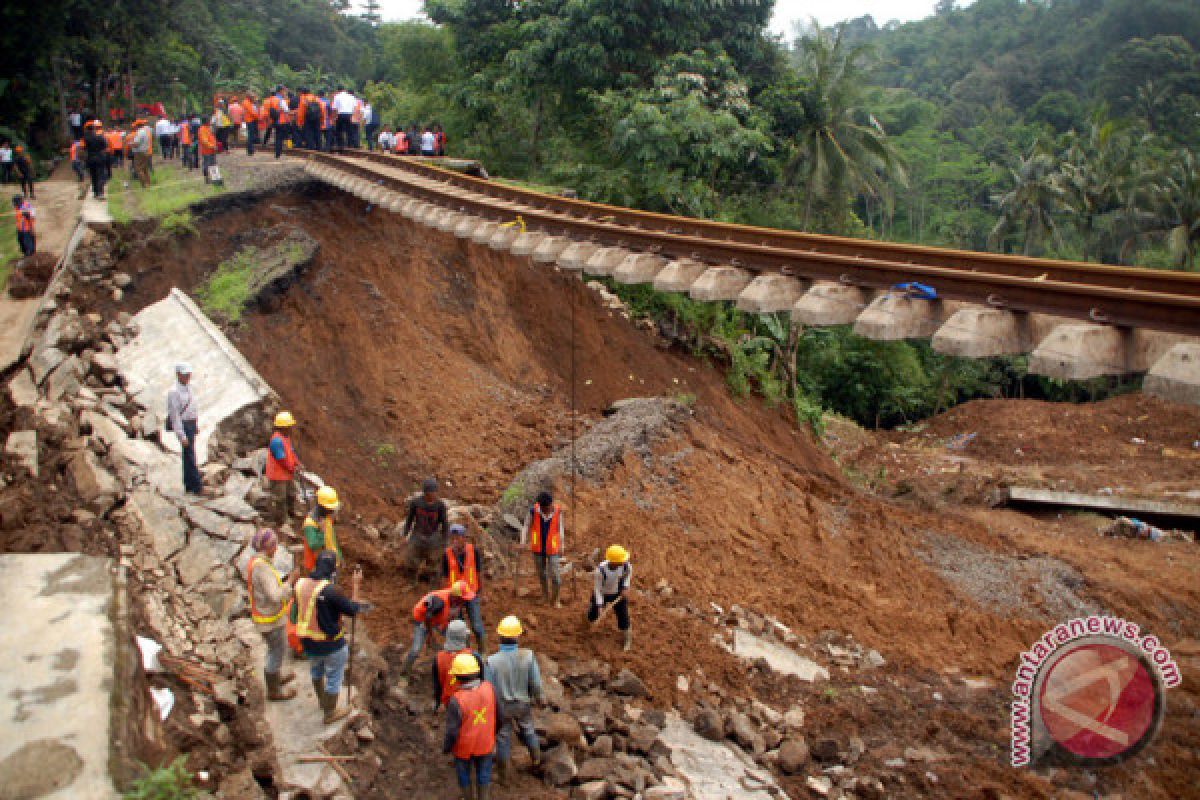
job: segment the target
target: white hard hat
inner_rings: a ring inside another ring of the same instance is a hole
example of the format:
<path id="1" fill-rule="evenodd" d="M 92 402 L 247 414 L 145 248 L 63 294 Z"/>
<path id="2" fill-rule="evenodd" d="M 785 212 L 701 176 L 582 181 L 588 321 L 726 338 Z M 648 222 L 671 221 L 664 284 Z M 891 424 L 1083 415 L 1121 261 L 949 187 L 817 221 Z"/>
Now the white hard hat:
<path id="1" fill-rule="evenodd" d="M 186 362 L 181 362 L 176 365 L 175 370 L 176 374 L 183 375 L 188 375 L 192 374 L 192 367 Z"/>

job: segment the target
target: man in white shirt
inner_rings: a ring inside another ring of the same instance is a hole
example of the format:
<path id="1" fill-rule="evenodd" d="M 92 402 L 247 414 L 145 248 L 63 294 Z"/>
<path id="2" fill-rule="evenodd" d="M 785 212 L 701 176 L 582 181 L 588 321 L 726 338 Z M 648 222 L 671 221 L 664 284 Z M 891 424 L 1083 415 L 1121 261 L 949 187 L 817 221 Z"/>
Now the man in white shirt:
<path id="1" fill-rule="evenodd" d="M 79 140 L 82 136 L 82 113 L 78 110 L 73 110 L 68 116 L 68 120 L 72 135 L 72 140 Z"/>
<path id="2" fill-rule="evenodd" d="M 423 156 L 434 156 L 436 153 L 436 137 L 427 126 L 421 135 L 421 152 Z"/>
<path id="3" fill-rule="evenodd" d="M 614 544 L 607 548 L 604 561 L 596 568 L 593 594 L 590 599 L 587 615 L 589 622 L 594 624 L 604 617 L 611 610 L 616 614 L 618 630 L 622 631 L 624 635 L 623 649 L 628 652 L 632 646 L 632 631 L 628 605 L 628 594 L 630 587 L 632 571 L 628 552 L 623 546 Z"/>
<path id="4" fill-rule="evenodd" d="M 156 122 L 154 128 L 154 134 L 159 144 L 160 156 L 165 159 L 170 157 L 171 153 L 171 143 L 170 139 L 171 131 L 171 122 L 165 117 L 160 117 Z"/>
<path id="5" fill-rule="evenodd" d="M 0 178 L 4 184 L 11 182 L 13 163 L 13 151 L 10 142 L 4 141 L 0 143 Z"/>
<path id="6" fill-rule="evenodd" d="M 394 146 L 394 137 L 388 128 L 385 127 L 378 137 L 377 142 L 381 151 L 385 153 L 390 153 Z"/>
<path id="7" fill-rule="evenodd" d="M 149 126 L 142 120 L 135 121 L 136 131 L 130 149 L 132 156 L 134 173 L 143 187 L 148 187 L 150 183 L 150 162 L 152 147 L 152 141 Z"/>
<path id="8" fill-rule="evenodd" d="M 363 99 L 363 120 L 368 149 L 373 149 L 377 130 L 378 132 L 380 126 L 376 120 L 374 111 L 370 103 Z"/>
<path id="9" fill-rule="evenodd" d="M 358 106 L 358 99 L 343 86 L 338 88 L 331 105 L 336 115 L 335 132 L 336 146 L 340 148 L 351 146 L 352 138 L 353 116 Z"/>
<path id="10" fill-rule="evenodd" d="M 186 363 L 179 363 L 175 369 L 177 382 L 167 394 L 167 421 L 169 430 L 177 436 L 182 449 L 183 477 L 185 491 L 191 494 L 200 495 L 203 490 L 202 478 L 196 463 L 195 447 L 198 428 L 198 404 L 190 385 L 193 369 Z"/>

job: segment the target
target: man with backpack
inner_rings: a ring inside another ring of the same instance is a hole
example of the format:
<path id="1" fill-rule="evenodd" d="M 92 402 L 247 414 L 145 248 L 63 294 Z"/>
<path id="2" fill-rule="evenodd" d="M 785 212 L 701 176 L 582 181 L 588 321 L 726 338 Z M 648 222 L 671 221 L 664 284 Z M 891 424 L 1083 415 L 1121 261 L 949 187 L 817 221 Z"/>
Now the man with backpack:
<path id="1" fill-rule="evenodd" d="M 304 147 L 314 150 L 320 150 L 322 132 L 325 122 L 324 110 L 316 95 L 309 92 L 306 88 L 301 88 L 300 92 L 297 112 L 298 122 L 302 130 L 302 143 Z"/>
<path id="2" fill-rule="evenodd" d="M 265 148 L 268 140 L 273 134 L 275 139 L 275 159 L 281 158 L 283 147 L 283 139 L 285 135 L 285 121 L 288 108 L 284 95 L 284 90 L 283 86 L 277 86 L 274 94 L 265 101 L 262 106 L 265 111 L 269 124 L 263 139 L 263 147 Z"/>

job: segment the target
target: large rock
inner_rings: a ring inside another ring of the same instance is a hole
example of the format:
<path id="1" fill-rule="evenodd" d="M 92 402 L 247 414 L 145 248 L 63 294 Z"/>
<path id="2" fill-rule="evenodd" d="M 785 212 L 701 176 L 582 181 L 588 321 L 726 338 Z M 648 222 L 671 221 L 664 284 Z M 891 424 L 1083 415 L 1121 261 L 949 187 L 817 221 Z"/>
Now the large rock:
<path id="1" fill-rule="evenodd" d="M 697 734 L 710 741 L 721 741 L 725 737 L 724 721 L 720 713 L 713 709 L 705 708 L 697 712 L 693 720 L 693 726 Z"/>
<path id="2" fill-rule="evenodd" d="M 48 400 L 55 401 L 65 398 L 73 397 L 81 388 L 85 373 L 83 362 L 76 356 L 71 356 L 62 362 L 53 372 L 49 374 L 45 382 L 45 395 Z"/>
<path id="3" fill-rule="evenodd" d="M 205 503 L 205 507 L 217 513 L 233 519 L 239 522 L 249 522 L 255 520 L 258 516 L 258 512 L 240 497 L 228 494 Z M 246 486 L 247 492 L 250 486 Z"/>
<path id="4" fill-rule="evenodd" d="M 31 408 L 37 404 L 38 394 L 30 369 L 22 368 L 16 374 L 9 383 L 8 391 L 10 399 L 16 408 Z"/>
<path id="5" fill-rule="evenodd" d="M 560 712 L 548 715 L 544 721 L 545 733 L 546 737 L 550 742 L 558 744 L 565 744 L 572 747 L 582 748 L 585 744 L 581 723 L 569 713 Z"/>
<path id="6" fill-rule="evenodd" d="M 640 678 L 626 667 L 620 671 L 612 680 L 609 685 L 610 690 L 618 694 L 636 697 L 647 697 L 649 693 L 645 685 Z"/>
<path id="7" fill-rule="evenodd" d="M 190 504 L 185 509 L 185 514 L 192 526 L 199 529 L 212 536 L 224 538 L 229 534 L 231 527 L 230 521 L 224 517 L 200 505 Z"/>
<path id="8" fill-rule="evenodd" d="M 730 715 L 729 724 L 730 733 L 733 738 L 742 748 L 755 755 L 759 755 L 765 751 L 765 743 L 764 738 L 757 728 L 747 715 L 739 712 L 735 712 Z"/>
<path id="9" fill-rule="evenodd" d="M 175 562 L 180 582 L 186 587 L 193 587 L 202 581 L 215 569 L 228 561 L 220 550 L 214 545 L 213 541 L 202 535 L 193 535 L 190 544 L 176 556 Z"/>
<path id="10" fill-rule="evenodd" d="M 591 758 L 581 764 L 578 769 L 576 779 L 581 782 L 587 782 L 606 779 L 612 776 L 617 766 L 615 759 L 611 758 Z"/>
<path id="11" fill-rule="evenodd" d="M 159 561 L 165 562 L 187 544 L 188 527 L 172 504 L 151 489 L 137 489 L 131 494 L 127 505 L 134 514 L 148 538 Z"/>
<path id="12" fill-rule="evenodd" d="M 90 508 L 98 513 L 103 513 L 110 509 L 120 491 L 120 486 L 115 477 L 101 466 L 95 454 L 90 450 L 81 450 L 76 453 L 68 463 L 68 473 L 81 500 Z"/>
<path id="13" fill-rule="evenodd" d="M 33 380 L 39 386 L 44 383 L 48 375 L 56 369 L 67 357 L 66 353 L 56 347 L 44 346 L 34 350 L 29 359 L 29 365 Z"/>
<path id="14" fill-rule="evenodd" d="M 13 456 L 26 467 L 32 476 L 36 478 L 39 473 L 39 466 L 37 436 L 37 432 L 33 430 L 26 431 L 14 431 L 10 433 L 6 442 L 5 450 L 6 454 Z"/>
<path id="15" fill-rule="evenodd" d="M 593 780 L 577 786 L 573 791 L 572 796 L 575 800 L 605 800 L 608 796 L 608 783 L 604 780 Z"/>
<path id="16" fill-rule="evenodd" d="M 801 772 L 809 762 L 810 756 L 806 740 L 801 736 L 792 736 L 785 740 L 779 748 L 779 765 L 785 774 L 793 775 Z"/>
<path id="17" fill-rule="evenodd" d="M 91 428 L 92 434 L 102 441 L 107 448 L 111 448 L 128 437 L 118 424 L 103 414 L 91 411 L 84 411 L 80 419 Z"/>
<path id="18" fill-rule="evenodd" d="M 570 783 L 576 776 L 578 772 L 570 747 L 564 745 L 559 745 L 543 753 L 542 769 L 545 780 L 552 785 L 561 787 Z"/>
<path id="19" fill-rule="evenodd" d="M 659 729 L 652 725 L 646 724 L 635 724 L 630 726 L 629 739 L 629 745 L 631 750 L 639 753 L 650 754 L 659 736 Z"/>

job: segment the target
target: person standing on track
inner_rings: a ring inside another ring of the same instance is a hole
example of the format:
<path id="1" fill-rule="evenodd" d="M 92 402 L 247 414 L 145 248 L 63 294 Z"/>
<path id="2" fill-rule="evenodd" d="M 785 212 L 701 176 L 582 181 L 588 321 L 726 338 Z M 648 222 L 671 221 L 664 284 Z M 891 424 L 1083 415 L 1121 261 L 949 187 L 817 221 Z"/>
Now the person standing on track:
<path id="1" fill-rule="evenodd" d="M 541 764 L 541 751 L 532 714 L 532 703 L 544 703 L 544 697 L 540 671 L 535 654 L 531 650 L 518 648 L 518 641 L 524 630 L 518 617 L 510 615 L 502 620 L 497 629 L 500 641 L 499 651 L 487 658 L 484 670 L 485 677 L 495 688 L 500 709 L 506 722 L 497 732 L 496 753 L 498 777 L 500 785 L 506 784 L 510 770 L 511 738 L 514 726 L 530 753 L 535 768 Z"/>
<path id="2" fill-rule="evenodd" d="M 340 86 L 332 101 L 333 109 L 336 115 L 335 132 L 336 147 L 341 148 L 350 147 L 352 139 L 351 132 L 354 116 L 358 107 L 358 102 L 354 95 L 347 91 L 344 86 Z"/>
<path id="3" fill-rule="evenodd" d="M 627 652 L 632 649 L 632 631 L 628 605 L 628 596 L 631 580 L 632 569 L 628 552 L 623 546 L 614 544 L 607 548 L 604 561 L 596 568 L 594 591 L 589 603 L 587 618 L 593 625 L 611 610 L 616 613 L 618 630 L 622 631 L 624 635 L 623 649 Z"/>
<path id="4" fill-rule="evenodd" d="M 242 104 L 242 113 L 246 126 L 247 139 L 246 144 L 246 151 L 248 156 L 253 156 L 255 147 L 258 143 L 259 125 L 259 110 L 252 94 L 247 93 Z"/>
<path id="5" fill-rule="evenodd" d="M 437 497 L 438 483 L 433 477 L 423 481 L 422 494 L 410 499 L 402 532 L 406 542 L 408 567 L 413 570 L 413 588 L 419 588 L 426 567 L 430 567 L 435 580 L 439 572 L 439 561 L 447 544 L 448 524 L 448 510 L 445 502 Z"/>
<path id="6" fill-rule="evenodd" d="M 486 638 L 481 609 L 481 589 L 482 571 L 477 549 L 468 541 L 465 527 L 459 523 L 449 527 L 451 545 L 445 551 L 442 563 L 442 575 L 446 582 L 445 586 L 451 586 L 460 580 L 464 580 L 475 596 L 466 605 L 468 619 L 481 651 L 486 651 Z"/>
<path id="7" fill-rule="evenodd" d="M 562 517 L 562 510 L 549 492 L 543 491 L 538 495 L 525 520 L 521 544 L 529 544 L 539 578 L 544 602 L 561 609 L 559 597 L 561 585 L 560 563 L 565 541 L 565 524 Z"/>

